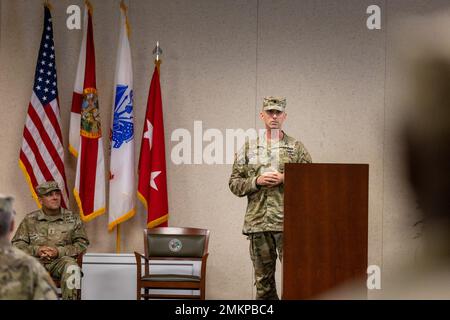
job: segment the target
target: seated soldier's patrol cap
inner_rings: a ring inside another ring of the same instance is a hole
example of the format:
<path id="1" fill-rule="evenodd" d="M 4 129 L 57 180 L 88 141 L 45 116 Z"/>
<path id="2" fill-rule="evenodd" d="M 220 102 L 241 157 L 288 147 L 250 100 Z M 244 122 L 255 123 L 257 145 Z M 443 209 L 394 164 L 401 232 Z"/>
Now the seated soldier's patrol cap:
<path id="1" fill-rule="evenodd" d="M 51 192 L 52 191 L 56 190 L 60 191 L 61 190 L 56 181 L 47 181 L 41 184 L 36 187 L 36 191 L 39 197 L 47 194 Z"/>
<path id="2" fill-rule="evenodd" d="M 285 111 L 286 105 L 286 98 L 282 97 L 281 97 L 267 96 L 269 97 L 264 97 L 263 104 L 263 111 L 270 110 L 277 110 L 283 112 Z"/>
<path id="3" fill-rule="evenodd" d="M 0 194 L 0 210 L 8 212 L 12 212 L 13 210 L 12 205 L 14 198 L 10 196 L 2 194 Z"/>

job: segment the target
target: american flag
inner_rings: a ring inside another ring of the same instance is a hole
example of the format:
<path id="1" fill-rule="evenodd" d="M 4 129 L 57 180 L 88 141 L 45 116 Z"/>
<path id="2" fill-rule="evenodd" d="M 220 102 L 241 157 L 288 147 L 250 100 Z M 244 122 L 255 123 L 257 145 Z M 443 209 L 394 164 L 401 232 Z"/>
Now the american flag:
<path id="1" fill-rule="evenodd" d="M 36 186 L 46 181 L 53 180 L 59 184 L 62 192 L 62 206 L 67 208 L 68 204 L 68 194 L 64 164 L 64 151 L 60 123 L 60 111 L 58 101 L 57 79 L 55 61 L 55 54 L 53 36 L 52 20 L 49 8 L 45 5 L 44 25 L 36 68 L 33 88 L 31 98 L 28 109 L 23 132 L 23 140 L 19 158 L 19 164 L 26 178 L 31 190 L 33 196 L 39 205 L 35 191 Z"/>

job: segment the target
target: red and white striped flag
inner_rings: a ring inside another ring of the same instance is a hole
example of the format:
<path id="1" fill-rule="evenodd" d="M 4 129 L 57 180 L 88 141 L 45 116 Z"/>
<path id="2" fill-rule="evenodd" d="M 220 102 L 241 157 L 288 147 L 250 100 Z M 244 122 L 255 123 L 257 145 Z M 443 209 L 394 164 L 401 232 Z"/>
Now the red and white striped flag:
<path id="1" fill-rule="evenodd" d="M 74 195 L 80 211 L 81 219 L 86 222 L 91 220 L 105 212 L 105 170 L 103 144 L 95 74 L 95 55 L 92 20 L 92 7 L 87 0 L 85 6 L 83 40 L 77 72 L 75 88 L 82 88 L 82 95 L 77 97 L 72 104 L 72 110 L 71 117 L 76 113 L 79 120 L 72 118 L 70 132 L 78 130 L 79 140 L 79 144 L 77 149 L 77 165 Z M 76 145 L 71 144 L 71 148 L 76 148 Z"/>
<path id="2" fill-rule="evenodd" d="M 61 189 L 62 197 L 62 207 L 67 208 L 69 203 L 64 164 L 64 151 L 60 123 L 60 110 L 58 100 L 57 79 L 56 72 L 52 20 L 50 9 L 45 5 L 44 18 L 44 25 L 37 62 L 33 89 L 25 122 L 22 145 L 19 158 L 19 165 L 23 172 L 29 185 L 32 194 L 38 205 L 40 207 L 35 190 L 36 186 L 46 181 L 55 180 Z"/>
<path id="3" fill-rule="evenodd" d="M 144 125 L 144 129 L 141 144 L 139 163 L 138 197 L 147 209 L 147 225 L 149 228 L 158 227 L 164 227 L 168 225 L 168 203 L 167 186 L 164 131 L 162 103 L 159 73 L 159 65 L 160 61 L 156 61 L 157 65 L 154 69 L 153 76 L 151 82 Z"/>

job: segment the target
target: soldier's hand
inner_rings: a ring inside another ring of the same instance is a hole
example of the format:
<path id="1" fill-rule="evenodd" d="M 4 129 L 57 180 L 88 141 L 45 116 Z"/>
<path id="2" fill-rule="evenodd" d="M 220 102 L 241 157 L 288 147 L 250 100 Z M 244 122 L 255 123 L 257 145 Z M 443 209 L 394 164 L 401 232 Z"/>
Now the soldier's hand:
<path id="1" fill-rule="evenodd" d="M 262 186 L 273 187 L 280 184 L 284 182 L 284 174 L 277 172 L 268 172 L 261 175 L 257 178 L 256 184 Z"/>
<path id="2" fill-rule="evenodd" d="M 275 172 L 271 174 L 273 174 L 273 179 L 274 183 L 271 186 L 271 187 L 276 186 L 280 184 L 284 183 L 284 173 L 276 172 Z"/>
<path id="3" fill-rule="evenodd" d="M 41 260 L 48 261 L 51 259 L 48 253 L 48 247 L 46 246 L 41 246 L 38 250 L 38 255 Z"/>
<path id="4" fill-rule="evenodd" d="M 56 248 L 45 246 L 41 246 L 38 250 L 38 256 L 43 259 L 45 260 L 49 260 L 58 256 L 58 251 Z"/>
<path id="5" fill-rule="evenodd" d="M 38 248 L 38 250 L 37 254 L 39 257 L 43 257 L 47 256 L 47 251 L 48 247 L 46 246 L 42 246 Z"/>
<path id="6" fill-rule="evenodd" d="M 47 251 L 46 251 L 48 256 L 51 258 L 56 258 L 58 255 L 58 250 L 56 248 L 52 247 L 47 247 Z"/>

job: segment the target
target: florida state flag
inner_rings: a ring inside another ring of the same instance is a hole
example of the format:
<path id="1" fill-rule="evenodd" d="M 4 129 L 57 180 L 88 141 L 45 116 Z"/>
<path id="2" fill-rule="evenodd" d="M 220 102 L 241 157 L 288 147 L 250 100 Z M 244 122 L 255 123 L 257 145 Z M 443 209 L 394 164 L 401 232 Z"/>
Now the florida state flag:
<path id="1" fill-rule="evenodd" d="M 78 126 L 79 140 L 79 145 L 77 149 L 77 165 L 74 195 L 79 208 L 82 220 L 86 222 L 91 220 L 105 212 L 105 173 L 102 134 L 97 92 L 96 88 L 95 65 L 95 55 L 92 20 L 92 6 L 86 1 L 84 20 L 84 33 L 76 80 L 75 88 L 82 87 L 82 95 L 78 98 L 81 103 L 77 106 L 74 98 L 72 109 L 72 114 L 78 110 L 80 120 L 77 122 L 71 119 L 71 131 L 76 130 L 73 126 Z M 84 78 L 79 74 L 81 71 L 84 75 Z M 74 106 L 79 109 L 74 111 Z M 77 147 L 71 144 L 71 148 Z"/>
<path id="2" fill-rule="evenodd" d="M 138 190 L 138 197 L 147 209 L 147 226 L 150 228 L 167 226 L 168 222 L 168 205 L 167 186 L 164 131 L 162 105 L 159 72 L 159 62 L 158 60 L 154 70 L 149 92 L 148 100 L 140 153 L 139 164 L 138 169 L 139 173 Z"/>

